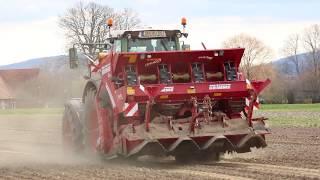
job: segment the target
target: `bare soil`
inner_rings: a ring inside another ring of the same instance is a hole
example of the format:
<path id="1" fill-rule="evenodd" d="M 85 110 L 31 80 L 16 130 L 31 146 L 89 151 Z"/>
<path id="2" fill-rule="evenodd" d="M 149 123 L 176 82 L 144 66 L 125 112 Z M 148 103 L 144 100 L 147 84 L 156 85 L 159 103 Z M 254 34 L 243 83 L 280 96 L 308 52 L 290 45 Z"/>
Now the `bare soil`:
<path id="1" fill-rule="evenodd" d="M 222 161 L 209 163 L 178 164 L 171 158 L 156 159 L 152 158 L 141 158 L 137 161 L 121 160 L 103 160 L 96 158 L 69 154 L 64 151 L 61 144 L 61 116 L 53 115 L 48 116 L 40 115 L 0 115 L 0 179 L 320 179 L 320 128 L 273 128 L 273 133 L 267 137 L 268 147 L 264 149 L 254 149 L 253 152 L 245 154 L 229 154 L 224 156 Z"/>

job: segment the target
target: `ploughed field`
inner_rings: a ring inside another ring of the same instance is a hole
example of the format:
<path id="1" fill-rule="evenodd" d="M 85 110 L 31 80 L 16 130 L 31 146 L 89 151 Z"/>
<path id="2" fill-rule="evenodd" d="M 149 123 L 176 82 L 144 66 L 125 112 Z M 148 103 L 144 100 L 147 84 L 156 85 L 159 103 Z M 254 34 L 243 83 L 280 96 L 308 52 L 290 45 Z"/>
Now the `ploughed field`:
<path id="1" fill-rule="evenodd" d="M 66 153 L 61 146 L 61 118 L 60 111 L 54 112 L 25 112 L 0 112 L 0 179 L 320 179 L 320 109 L 304 108 L 297 107 L 293 109 L 287 108 L 287 110 L 271 106 L 266 106 L 263 110 L 258 112 L 260 115 L 269 116 L 273 133 L 267 137 L 268 147 L 264 149 L 253 149 L 253 152 L 245 154 L 228 154 L 224 156 L 220 162 L 205 163 L 177 164 L 172 157 L 159 159 L 147 157 L 140 158 L 138 161 L 122 160 L 102 160 L 95 157 L 83 157 Z"/>

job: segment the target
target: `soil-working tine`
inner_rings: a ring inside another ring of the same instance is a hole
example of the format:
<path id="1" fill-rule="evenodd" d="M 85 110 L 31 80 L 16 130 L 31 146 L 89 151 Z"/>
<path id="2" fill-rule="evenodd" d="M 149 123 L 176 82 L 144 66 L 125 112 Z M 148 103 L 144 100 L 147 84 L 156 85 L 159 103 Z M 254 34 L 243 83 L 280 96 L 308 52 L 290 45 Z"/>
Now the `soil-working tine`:
<path id="1" fill-rule="evenodd" d="M 201 149 L 195 141 L 188 137 L 180 137 L 169 147 L 168 151 L 173 154 L 174 154 L 180 151 L 198 151 Z"/>
<path id="2" fill-rule="evenodd" d="M 151 141 L 149 140 L 144 140 L 143 142 L 134 148 L 129 152 L 127 156 L 140 155 L 153 155 L 155 154 L 160 155 L 164 155 L 166 152 L 165 148 L 156 140 Z"/>

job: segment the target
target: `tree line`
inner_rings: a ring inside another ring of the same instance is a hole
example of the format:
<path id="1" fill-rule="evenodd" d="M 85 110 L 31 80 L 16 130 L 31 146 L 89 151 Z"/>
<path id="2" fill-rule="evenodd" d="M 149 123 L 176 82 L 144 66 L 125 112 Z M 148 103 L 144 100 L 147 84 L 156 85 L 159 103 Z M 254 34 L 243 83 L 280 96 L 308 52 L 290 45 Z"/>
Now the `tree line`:
<path id="1" fill-rule="evenodd" d="M 287 88 L 286 92 L 288 96 L 288 101 L 292 103 L 296 101 L 295 95 L 297 90 L 299 90 L 307 96 L 314 102 L 320 102 L 320 39 L 320 24 L 315 24 L 308 27 L 302 32 L 298 32 L 289 36 L 286 41 L 282 50 L 283 55 L 290 57 L 288 63 L 283 65 L 284 71 L 288 70 L 289 63 L 294 65 L 295 76 L 291 77 L 290 81 L 286 81 Z M 302 55 L 300 55 L 304 52 L 308 52 Z"/>
<path id="2" fill-rule="evenodd" d="M 241 62 L 240 69 L 249 80 L 269 78 L 272 80 L 272 84 L 263 95 L 263 98 L 270 103 L 287 103 L 320 102 L 320 25 L 314 24 L 307 27 L 301 32 L 289 35 L 285 41 L 281 50 L 282 55 L 287 59 L 282 62 L 277 62 L 271 61 L 273 52 L 270 47 L 266 46 L 262 41 L 250 35 L 244 34 L 235 35 L 223 43 L 225 47 L 241 47 L 245 48 L 245 52 Z"/>

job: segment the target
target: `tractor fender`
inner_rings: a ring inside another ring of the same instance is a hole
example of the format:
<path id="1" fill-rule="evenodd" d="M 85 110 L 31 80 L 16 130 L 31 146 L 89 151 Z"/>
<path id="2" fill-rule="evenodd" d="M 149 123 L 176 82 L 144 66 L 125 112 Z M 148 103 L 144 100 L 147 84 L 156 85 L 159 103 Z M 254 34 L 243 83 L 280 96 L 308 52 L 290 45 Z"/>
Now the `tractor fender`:
<path id="1" fill-rule="evenodd" d="M 84 103 L 85 99 L 85 97 L 88 91 L 93 89 L 97 90 L 99 89 L 99 85 L 101 82 L 101 80 L 88 80 L 86 84 L 83 92 L 82 99 L 82 103 Z M 111 106 L 110 97 L 110 96 L 104 87 L 102 87 L 102 88 L 98 95 L 100 99 L 101 99 L 103 103 L 104 101 L 103 107 Z"/>
<path id="2" fill-rule="evenodd" d="M 88 80 L 85 86 L 82 97 L 82 103 L 84 103 L 84 99 L 88 91 L 88 90 L 93 89 L 98 90 L 99 86 L 98 85 L 100 84 L 100 80 L 95 80 L 92 79 Z"/>

